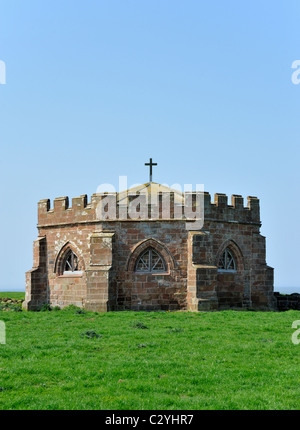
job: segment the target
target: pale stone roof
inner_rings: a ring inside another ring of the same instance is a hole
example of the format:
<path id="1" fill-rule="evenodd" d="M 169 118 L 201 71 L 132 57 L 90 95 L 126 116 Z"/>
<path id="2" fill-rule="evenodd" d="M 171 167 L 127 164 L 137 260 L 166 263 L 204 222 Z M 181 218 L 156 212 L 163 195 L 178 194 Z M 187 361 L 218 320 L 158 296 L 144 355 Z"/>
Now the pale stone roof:
<path id="1" fill-rule="evenodd" d="M 170 193 L 174 193 L 174 204 L 182 204 L 184 201 L 184 194 L 177 190 L 161 184 L 153 182 L 149 182 L 144 184 L 133 187 L 125 191 L 123 191 L 117 194 L 117 201 L 121 204 L 126 202 L 128 194 L 129 195 L 141 194 L 148 193 L 148 200 L 149 202 L 152 195 L 153 199 L 157 196 L 159 192 Z"/>

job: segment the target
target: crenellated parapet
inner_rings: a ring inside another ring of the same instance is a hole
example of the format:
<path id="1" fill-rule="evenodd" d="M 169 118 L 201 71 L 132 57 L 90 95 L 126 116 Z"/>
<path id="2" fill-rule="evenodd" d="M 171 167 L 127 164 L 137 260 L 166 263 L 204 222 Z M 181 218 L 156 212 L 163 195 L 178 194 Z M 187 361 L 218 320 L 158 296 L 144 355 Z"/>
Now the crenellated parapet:
<path id="1" fill-rule="evenodd" d="M 91 201 L 89 202 L 86 194 L 73 198 L 70 206 L 68 197 L 61 197 L 54 199 L 52 209 L 49 199 L 41 200 L 38 204 L 38 227 L 83 223 L 122 220 L 188 220 L 192 221 L 200 218 L 209 221 L 256 224 L 260 225 L 260 216 L 259 199 L 255 197 L 247 197 L 247 206 L 244 206 L 244 198 L 239 195 L 232 195 L 230 205 L 226 194 L 219 193 L 215 194 L 213 202 L 210 194 L 206 192 L 184 192 L 178 198 L 178 193 L 170 192 L 160 192 L 153 194 L 137 192 L 133 194 L 129 192 L 126 199 L 119 200 L 119 193 L 99 193 L 91 195 Z"/>
<path id="2" fill-rule="evenodd" d="M 244 206 L 244 198 L 240 195 L 231 195 L 231 203 L 229 206 L 227 194 L 217 193 L 214 196 L 214 203 L 211 202 L 211 197 L 208 193 L 204 193 L 205 219 L 217 220 L 218 221 L 230 222 L 249 223 L 260 224 L 260 209 L 259 200 L 257 197 L 249 196 L 247 198 L 247 206 Z"/>

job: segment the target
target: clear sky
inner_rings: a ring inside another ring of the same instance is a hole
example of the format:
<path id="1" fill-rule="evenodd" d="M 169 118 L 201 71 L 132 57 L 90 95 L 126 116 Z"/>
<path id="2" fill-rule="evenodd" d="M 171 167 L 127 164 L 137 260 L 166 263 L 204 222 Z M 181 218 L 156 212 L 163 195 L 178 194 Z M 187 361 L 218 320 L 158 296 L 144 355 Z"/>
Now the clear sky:
<path id="1" fill-rule="evenodd" d="M 86 194 L 90 197 L 101 183 L 111 183 L 117 187 L 119 175 L 127 175 L 129 185 L 148 181 L 148 169 L 143 165 L 151 156 L 158 164 L 153 173 L 153 181 L 168 184 L 201 184 L 213 195 L 217 192 L 236 194 L 258 196 L 261 201 L 262 234 L 267 237 L 267 263 L 275 269 L 275 291 L 284 291 L 288 286 L 300 293 L 299 257 L 300 171 L 299 167 L 300 111 L 300 86 L 292 83 L 292 62 L 300 59 L 299 0 L 206 1 L 192 0 L 0 0 L 0 60 L 6 64 L 6 85 L 0 85 L 0 192 L 0 253 L 1 265 L 0 290 L 25 290 L 25 271 L 32 268 L 32 244 L 37 236 L 37 202 L 41 199 Z"/>

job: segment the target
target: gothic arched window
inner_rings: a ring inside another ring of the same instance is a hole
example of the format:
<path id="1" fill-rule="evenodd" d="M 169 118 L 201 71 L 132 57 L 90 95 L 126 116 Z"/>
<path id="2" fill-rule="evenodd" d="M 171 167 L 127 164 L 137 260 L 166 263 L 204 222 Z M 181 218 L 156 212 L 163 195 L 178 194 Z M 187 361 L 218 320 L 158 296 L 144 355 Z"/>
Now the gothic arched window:
<path id="1" fill-rule="evenodd" d="M 79 266 L 78 258 L 77 257 L 75 253 L 71 250 L 69 250 L 66 254 L 66 255 L 63 261 L 62 268 L 62 272 L 63 274 L 67 274 L 76 273 L 76 274 L 81 273 L 81 269 Z"/>
<path id="2" fill-rule="evenodd" d="M 229 272 L 236 271 L 236 262 L 234 257 L 231 251 L 227 248 L 226 248 L 222 254 L 219 261 L 218 266 L 219 271 L 225 271 Z"/>
<path id="3" fill-rule="evenodd" d="M 165 262 L 162 256 L 155 250 L 151 247 L 149 247 L 140 255 L 135 266 L 135 272 L 142 273 L 163 273 L 167 271 L 167 267 Z"/>

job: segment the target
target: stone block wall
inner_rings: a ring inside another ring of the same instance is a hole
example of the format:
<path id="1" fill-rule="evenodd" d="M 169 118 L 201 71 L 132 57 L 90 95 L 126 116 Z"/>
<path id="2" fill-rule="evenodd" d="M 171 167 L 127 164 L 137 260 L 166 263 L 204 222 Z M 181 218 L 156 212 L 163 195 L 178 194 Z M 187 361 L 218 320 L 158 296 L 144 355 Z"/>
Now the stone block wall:
<path id="1" fill-rule="evenodd" d="M 275 292 L 274 294 L 276 302 L 276 306 L 278 310 L 278 311 L 299 310 L 300 310 L 300 295 L 299 293 L 285 294 L 280 294 L 279 292 Z"/>
<path id="2" fill-rule="evenodd" d="M 274 306 L 273 287 L 273 269 L 265 264 L 265 239 L 260 233 L 259 200 L 255 197 L 248 197 L 248 203 L 245 208 L 242 196 L 233 195 L 229 206 L 227 195 L 216 193 L 213 204 L 209 193 L 202 193 L 204 210 L 204 226 L 193 231 L 193 220 L 188 229 L 183 214 L 187 213 L 181 204 L 174 200 L 174 193 L 159 193 L 156 207 L 150 207 L 145 196 L 135 196 L 140 204 L 134 206 L 135 197 L 130 195 L 128 207 L 118 203 L 117 193 L 93 195 L 89 204 L 86 195 L 72 199 L 71 208 L 67 197 L 55 199 L 51 210 L 49 200 L 41 200 L 38 205 L 38 223 L 39 237 L 34 246 L 34 268 L 26 274 L 26 299 L 24 305 L 27 309 L 36 309 L 45 302 L 62 307 L 72 304 L 101 312 L 112 310 L 211 310 L 231 308 L 246 308 L 269 309 Z M 134 269 L 138 256 L 149 245 L 164 257 L 167 267 L 166 273 L 136 273 Z M 62 274 L 59 269 L 62 257 L 66 249 L 71 249 L 78 257 L 82 271 L 77 274 Z M 218 270 L 219 257 L 227 246 L 236 257 L 237 269 L 235 273 L 223 273 Z M 196 193 L 185 193 L 184 196 L 192 213 L 197 204 Z M 163 203 L 167 196 L 172 201 L 167 213 Z M 107 214 L 116 203 L 114 215 L 108 219 Z"/>
<path id="3" fill-rule="evenodd" d="M 33 245 L 33 268 L 25 273 L 25 278 L 26 285 L 25 288 L 25 300 L 23 303 L 23 307 L 28 310 L 36 310 L 40 308 L 44 303 L 49 303 L 49 292 L 48 275 L 47 252 L 47 243 L 46 238 L 42 236 L 35 241 Z"/>
<path id="4" fill-rule="evenodd" d="M 113 309 L 120 310 L 175 310 L 186 308 L 187 249 L 186 245 L 188 233 L 185 227 L 184 221 L 143 222 L 125 222 L 110 223 L 110 228 L 115 231 L 115 243 L 114 262 L 111 275 L 114 280 L 114 289 L 116 293 L 115 302 Z M 137 258 L 149 246 L 158 251 L 163 257 L 168 266 L 166 273 L 160 274 L 150 273 L 152 274 L 135 273 L 134 269 Z"/>

